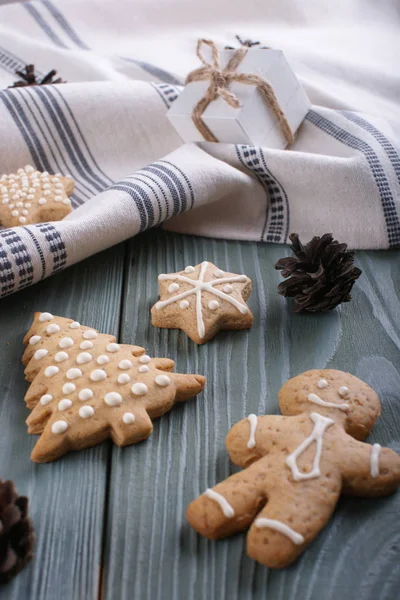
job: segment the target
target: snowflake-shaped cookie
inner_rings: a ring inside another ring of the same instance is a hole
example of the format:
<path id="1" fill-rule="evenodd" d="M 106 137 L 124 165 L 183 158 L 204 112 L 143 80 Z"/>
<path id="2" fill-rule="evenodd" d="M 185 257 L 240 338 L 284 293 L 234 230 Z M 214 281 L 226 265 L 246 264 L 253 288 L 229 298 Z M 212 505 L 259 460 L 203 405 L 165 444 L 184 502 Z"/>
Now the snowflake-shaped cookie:
<path id="1" fill-rule="evenodd" d="M 69 198 L 74 188 L 74 181 L 68 177 L 64 177 L 59 174 L 52 175 L 47 172 L 36 171 L 32 166 L 28 165 L 24 168 L 19 168 L 16 174 L 2 175 L 0 179 L 0 226 L 11 227 L 43 222 L 61 220 L 71 212 L 71 202 Z"/>
<path id="2" fill-rule="evenodd" d="M 252 314 L 246 302 L 251 292 L 251 280 L 245 275 L 239 275 L 223 271 L 210 262 L 205 261 L 195 267 L 187 266 L 182 272 L 158 275 L 160 300 L 152 307 L 152 324 L 159 327 L 182 329 L 195 343 L 202 344 L 213 338 L 222 329 L 246 329 L 252 327 Z"/>

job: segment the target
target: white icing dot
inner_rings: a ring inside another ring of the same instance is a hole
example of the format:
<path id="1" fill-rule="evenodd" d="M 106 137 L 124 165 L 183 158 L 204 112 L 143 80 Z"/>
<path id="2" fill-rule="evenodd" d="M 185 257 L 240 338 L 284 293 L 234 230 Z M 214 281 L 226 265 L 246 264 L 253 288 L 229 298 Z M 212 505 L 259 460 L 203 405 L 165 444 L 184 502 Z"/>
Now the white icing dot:
<path id="1" fill-rule="evenodd" d="M 117 379 L 118 383 L 123 384 L 129 383 L 131 379 L 130 376 L 126 373 L 122 373 L 120 374 L 119 374 Z"/>
<path id="2" fill-rule="evenodd" d="M 46 183 L 41 187 L 44 189 L 50 189 L 51 187 L 52 186 L 48 183 Z"/>
<path id="3" fill-rule="evenodd" d="M 119 362 L 119 368 L 123 370 L 127 370 L 133 367 L 132 362 L 126 359 L 125 359 Z"/>
<path id="4" fill-rule="evenodd" d="M 31 200 L 30 201 L 34 200 L 34 194 L 28 194 L 27 196 L 27 200 Z"/>
<path id="5" fill-rule="evenodd" d="M 148 392 L 148 388 L 146 385 L 146 384 L 139 382 L 132 384 L 131 390 L 133 393 L 134 394 L 140 396 L 144 395 Z"/>
<path id="6" fill-rule="evenodd" d="M 76 321 L 74 321 L 68 326 L 72 329 L 75 329 L 80 328 L 80 323 Z"/>
<path id="7" fill-rule="evenodd" d="M 33 182 L 32 186 L 35 190 L 36 189 L 40 187 L 40 183 L 38 181 L 34 181 L 36 182 Z"/>
<path id="8" fill-rule="evenodd" d="M 14 208 L 15 204 L 11 203 L 13 204 L 9 204 L 9 208 L 10 210 Z"/>
<path id="9" fill-rule="evenodd" d="M 15 217 L 19 215 L 19 211 L 17 210 L 13 210 L 11 214 Z"/>
<path id="10" fill-rule="evenodd" d="M 84 341 L 80 343 L 80 348 L 84 350 L 91 349 L 95 346 L 94 345 L 91 341 Z"/>
<path id="11" fill-rule="evenodd" d="M 24 215 L 28 215 L 29 213 L 29 211 L 24 209 L 23 211 L 22 209 L 22 214 Z"/>
<path id="12" fill-rule="evenodd" d="M 68 428 L 68 424 L 66 421 L 62 420 L 58 420 L 53 423 L 51 429 L 53 434 L 60 434 L 65 432 Z"/>
<path id="13" fill-rule="evenodd" d="M 341 386 L 338 391 L 338 392 L 341 397 L 345 397 L 350 393 L 350 389 L 346 386 Z"/>
<path id="14" fill-rule="evenodd" d="M 80 401 L 85 401 L 90 400 L 93 396 L 94 395 L 92 390 L 88 388 L 85 388 L 81 390 L 78 395 Z"/>
<path id="15" fill-rule="evenodd" d="M 105 371 L 100 369 L 95 369 L 97 370 L 92 371 L 90 375 L 90 379 L 93 381 L 102 381 L 102 380 L 106 379 L 107 375 Z"/>
<path id="16" fill-rule="evenodd" d="M 92 356 L 90 353 L 86 352 L 82 352 L 77 355 L 76 362 L 79 364 L 84 364 L 91 361 L 93 357 Z"/>
<path id="17" fill-rule="evenodd" d="M 69 205 L 71 204 L 71 200 L 68 198 L 64 198 L 63 202 L 65 205 Z"/>
<path id="18" fill-rule="evenodd" d="M 125 414 L 124 412 L 122 419 L 125 424 L 132 424 L 135 420 L 135 416 L 134 414 L 130 412 L 126 412 Z"/>
<path id="19" fill-rule="evenodd" d="M 16 205 L 16 207 L 20 208 L 23 207 L 23 202 L 17 202 Z"/>
<path id="20" fill-rule="evenodd" d="M 155 382 L 158 386 L 163 387 L 164 387 L 168 386 L 171 382 L 171 380 L 167 375 L 163 374 L 161 375 L 157 375 L 155 378 Z"/>
<path id="21" fill-rule="evenodd" d="M 83 338 L 88 339 L 93 339 L 97 338 L 98 334 L 95 330 L 88 330 L 83 333 Z"/>
<path id="22" fill-rule="evenodd" d="M 67 379 L 74 380 L 72 379 L 76 379 L 82 376 L 82 372 L 80 369 L 76 368 L 72 368 L 68 370 L 66 374 Z"/>
<path id="23" fill-rule="evenodd" d="M 168 287 L 168 292 L 172 293 L 178 291 L 180 287 L 178 283 L 171 283 Z"/>
<path id="24" fill-rule="evenodd" d="M 208 304 L 208 308 L 211 310 L 215 310 L 220 306 L 218 301 L 216 300 L 211 300 Z"/>
<path id="25" fill-rule="evenodd" d="M 109 363 L 110 360 L 108 356 L 104 355 L 100 355 L 97 359 L 96 362 L 101 365 Z"/>
<path id="26" fill-rule="evenodd" d="M 26 217 L 22 216 L 20 217 L 19 218 L 19 222 L 22 224 L 26 223 L 27 220 Z"/>
<path id="27" fill-rule="evenodd" d="M 189 307 L 189 302 L 186 300 L 182 300 L 181 302 L 180 300 L 179 306 L 181 309 L 185 309 Z"/>
<path id="28" fill-rule="evenodd" d="M 194 267 L 189 265 L 189 266 L 186 267 L 184 271 L 186 272 L 184 273 L 192 273 L 196 270 L 195 269 Z"/>
<path id="29" fill-rule="evenodd" d="M 24 169 L 26 173 L 32 173 L 34 172 L 34 168 L 33 166 L 28 164 L 29 165 L 26 165 Z"/>
<path id="30" fill-rule="evenodd" d="M 72 338 L 68 337 L 65 337 L 60 339 L 59 344 L 58 344 L 60 348 L 68 348 L 73 346 L 74 344 L 74 342 Z"/>
<path id="31" fill-rule="evenodd" d="M 46 329 L 46 332 L 50 334 L 56 333 L 60 331 L 60 327 L 58 324 L 54 323 L 49 325 L 48 325 Z"/>
<path id="32" fill-rule="evenodd" d="M 56 352 L 55 357 L 54 356 L 56 362 L 62 362 L 68 359 L 69 357 L 69 355 L 65 352 L 62 351 L 57 353 Z"/>
<path id="33" fill-rule="evenodd" d="M 43 358 L 48 354 L 48 350 L 46 349 L 38 349 L 34 354 L 34 358 L 37 360 L 39 360 Z"/>
<path id="34" fill-rule="evenodd" d="M 41 197 L 38 202 L 41 205 L 43 205 L 47 203 L 47 200 L 45 198 Z"/>
<path id="35" fill-rule="evenodd" d="M 54 198 L 55 202 L 61 202 L 62 200 L 62 196 L 58 195 L 57 194 Z"/>
<path id="36" fill-rule="evenodd" d="M 222 270 L 218 269 L 214 272 L 214 276 L 219 278 L 224 276 L 225 274 L 226 273 Z"/>
<path id="37" fill-rule="evenodd" d="M 47 196 L 51 194 L 51 190 L 45 189 L 43 193 L 43 194 Z"/>
<path id="38" fill-rule="evenodd" d="M 69 399 L 62 399 L 58 404 L 58 410 L 62 412 L 63 412 L 69 409 L 72 405 L 72 401 Z"/>
<path id="39" fill-rule="evenodd" d="M 114 353 L 119 351 L 120 350 L 120 346 L 116 343 L 111 343 L 107 345 L 106 350 L 109 352 Z"/>
<path id="40" fill-rule="evenodd" d="M 109 405 L 110 406 L 116 406 L 121 404 L 122 402 L 122 396 L 117 392 L 110 392 L 105 395 L 104 399 L 105 403 Z"/>
<path id="41" fill-rule="evenodd" d="M 139 372 L 144 373 L 149 372 L 149 367 L 145 365 L 141 365 L 138 370 Z"/>
<path id="42" fill-rule="evenodd" d="M 222 289 L 224 291 L 222 292 L 228 293 L 226 294 L 232 293 L 233 289 L 233 287 L 229 284 L 225 284 L 227 285 L 224 285 Z"/>
<path id="43" fill-rule="evenodd" d="M 328 381 L 327 383 L 326 379 L 320 379 L 317 383 L 317 387 L 321 389 L 328 387 Z"/>
<path id="44" fill-rule="evenodd" d="M 91 417 L 94 415 L 94 411 L 93 407 L 87 405 L 83 405 L 79 410 L 79 416 L 84 419 L 86 419 Z"/>
<path id="45" fill-rule="evenodd" d="M 151 360 L 150 356 L 146 355 L 141 355 L 139 359 L 139 362 L 143 364 L 148 364 Z"/>
<path id="46" fill-rule="evenodd" d="M 44 374 L 47 377 L 52 377 L 58 373 L 59 372 L 59 368 L 56 366 L 50 366 L 45 369 Z"/>
<path id="47" fill-rule="evenodd" d="M 64 188 L 63 187 L 63 184 L 58 182 L 57 182 L 55 186 L 55 188 L 60 189 Z M 54 181 L 56 181 L 55 178 Z"/>
<path id="48" fill-rule="evenodd" d="M 67 395 L 73 393 L 76 389 L 76 388 L 75 384 L 68 382 L 69 383 L 65 383 L 62 388 L 62 392 Z"/>
<path id="49" fill-rule="evenodd" d="M 50 394 L 44 394 L 40 399 L 40 403 L 44 406 L 45 406 L 50 403 L 53 399 L 53 396 Z"/>

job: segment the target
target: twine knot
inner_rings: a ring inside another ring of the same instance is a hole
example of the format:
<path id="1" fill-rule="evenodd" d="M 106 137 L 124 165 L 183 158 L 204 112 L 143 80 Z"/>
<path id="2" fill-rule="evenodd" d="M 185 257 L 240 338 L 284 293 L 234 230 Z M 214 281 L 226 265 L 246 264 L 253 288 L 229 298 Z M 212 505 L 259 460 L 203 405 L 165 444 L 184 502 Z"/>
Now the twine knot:
<path id="1" fill-rule="evenodd" d="M 280 106 L 271 85 L 263 78 L 255 74 L 238 73 L 236 70 L 248 52 L 248 47 L 240 47 L 232 57 L 225 69 L 221 68 L 219 52 L 214 42 L 210 40 L 200 39 L 197 44 L 197 55 L 203 66 L 189 73 L 186 80 L 186 84 L 195 81 L 209 80 L 210 84 L 203 97 L 195 106 L 192 113 L 192 120 L 206 141 L 219 141 L 203 121 L 202 116 L 209 104 L 220 96 L 229 106 L 240 109 L 240 103 L 237 97 L 227 88 L 231 82 L 238 82 L 256 86 L 269 106 L 276 116 L 279 122 L 288 145 L 294 142 L 294 137 L 285 115 Z M 210 46 L 213 61 L 208 62 L 202 53 L 202 45 Z"/>

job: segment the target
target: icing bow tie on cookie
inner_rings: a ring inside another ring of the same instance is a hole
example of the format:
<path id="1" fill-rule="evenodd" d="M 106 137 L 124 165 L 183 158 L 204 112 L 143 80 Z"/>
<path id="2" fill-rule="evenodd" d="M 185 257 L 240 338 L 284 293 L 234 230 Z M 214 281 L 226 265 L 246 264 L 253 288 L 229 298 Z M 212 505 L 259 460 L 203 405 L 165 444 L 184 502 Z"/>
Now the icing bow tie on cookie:
<path id="1" fill-rule="evenodd" d="M 315 370 L 300 375 L 288 381 L 279 392 L 279 405 L 284 416 L 267 415 L 259 417 L 252 415 L 236 424 L 229 432 L 226 442 L 231 461 L 245 469 L 207 491 L 189 505 L 186 516 L 195 530 L 211 539 L 217 539 L 250 528 L 247 538 L 247 551 L 250 557 L 269 567 L 279 568 L 291 564 L 317 535 L 329 520 L 341 493 L 369 497 L 389 495 L 400 485 L 400 457 L 393 451 L 378 444 L 371 445 L 362 442 L 370 432 L 380 412 L 380 403 L 377 394 L 366 384 L 350 374 L 332 370 Z"/>

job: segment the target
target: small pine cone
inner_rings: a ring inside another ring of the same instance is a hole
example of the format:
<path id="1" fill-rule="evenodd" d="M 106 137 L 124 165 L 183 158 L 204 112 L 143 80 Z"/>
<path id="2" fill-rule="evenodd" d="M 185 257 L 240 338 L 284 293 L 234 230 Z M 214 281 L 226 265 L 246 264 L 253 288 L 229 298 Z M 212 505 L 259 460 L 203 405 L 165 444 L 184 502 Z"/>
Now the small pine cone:
<path id="1" fill-rule="evenodd" d="M 14 72 L 21 78 L 19 80 L 15 81 L 13 85 L 7 87 L 11 88 L 18 87 L 34 86 L 52 84 L 67 83 L 60 78 L 55 79 L 57 71 L 53 69 L 39 81 L 35 72 L 35 68 L 33 64 L 29 64 L 31 65 L 26 65 L 22 71 L 18 70 Z"/>
<path id="2" fill-rule="evenodd" d="M 31 559 L 33 550 L 34 536 L 32 523 L 28 516 L 28 498 L 18 496 L 15 486 L 11 481 L 2 481 L 0 478 L 0 584 L 6 583 L 19 573 Z"/>
<path id="3" fill-rule="evenodd" d="M 341 303 L 351 301 L 350 291 L 355 281 L 363 272 L 353 265 L 355 252 L 347 250 L 347 245 L 334 240 L 332 234 L 325 234 L 321 237 L 315 237 L 304 247 L 297 234 L 293 233 L 289 236 L 292 243 L 291 248 L 295 256 L 282 258 L 277 261 L 275 268 L 282 271 L 282 276 L 288 279 L 278 285 L 278 293 L 286 297 L 293 297 L 295 304 L 295 312 L 323 312 L 333 309 Z"/>

